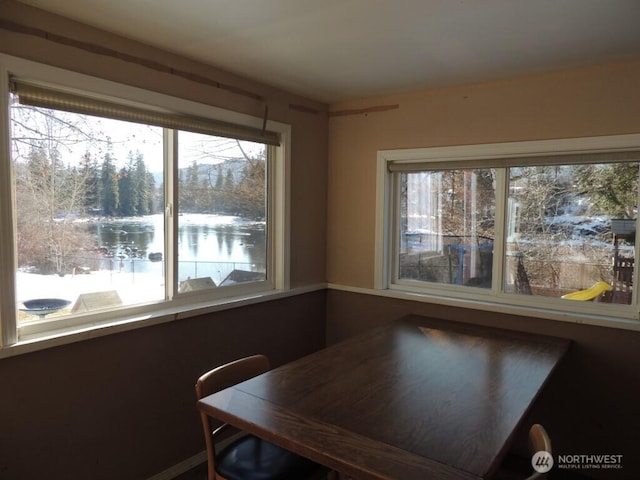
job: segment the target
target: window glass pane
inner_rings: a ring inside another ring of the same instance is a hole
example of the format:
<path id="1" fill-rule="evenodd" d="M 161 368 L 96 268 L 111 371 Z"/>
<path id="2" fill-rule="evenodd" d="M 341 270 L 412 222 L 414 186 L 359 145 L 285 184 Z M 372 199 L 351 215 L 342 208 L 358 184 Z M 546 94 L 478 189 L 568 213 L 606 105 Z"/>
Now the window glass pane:
<path id="1" fill-rule="evenodd" d="M 491 169 L 467 169 L 417 172 L 400 174 L 400 194 L 398 279 L 409 279 L 440 283 L 490 288 L 492 277 L 492 262 L 495 219 L 495 171 Z"/>
<path id="2" fill-rule="evenodd" d="M 634 267 L 639 163 L 606 164 L 522 167 L 509 169 L 509 190 L 506 231 L 505 291 L 518 294 L 558 297 L 568 294 L 571 300 L 595 300 L 624 304 L 631 303 L 632 280 Z"/>
<path id="3" fill-rule="evenodd" d="M 267 145 L 180 131 L 178 135 L 178 189 L 179 193 L 178 210 L 178 271 L 179 291 L 182 292 L 265 280 L 267 272 L 266 191 Z"/>
<path id="4" fill-rule="evenodd" d="M 21 105 L 13 97 L 11 107 L 12 157 L 15 175 L 16 215 L 17 220 L 16 243 L 17 247 L 16 300 L 19 321 L 48 320 L 57 316 L 137 304 L 164 299 L 164 264 L 161 259 L 164 246 L 162 132 L 160 128 L 36 107 Z"/>

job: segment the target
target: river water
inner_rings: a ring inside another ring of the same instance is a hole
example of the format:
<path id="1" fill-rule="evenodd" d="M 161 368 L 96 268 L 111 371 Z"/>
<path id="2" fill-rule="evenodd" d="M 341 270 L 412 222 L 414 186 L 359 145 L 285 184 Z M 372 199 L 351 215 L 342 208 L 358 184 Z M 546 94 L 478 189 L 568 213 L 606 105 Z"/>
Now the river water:
<path id="1" fill-rule="evenodd" d="M 178 222 L 178 280 L 210 276 L 218 286 L 234 270 L 257 272 L 266 272 L 266 240 L 265 223 L 249 221 L 231 216 L 192 214 L 180 215 Z M 88 224 L 89 233 L 96 237 L 97 254 L 93 258 L 92 265 L 87 266 L 92 270 L 107 270 L 125 273 L 146 273 L 162 275 L 166 258 L 164 244 L 164 215 L 152 215 L 150 216 L 119 219 L 97 220 Z"/>

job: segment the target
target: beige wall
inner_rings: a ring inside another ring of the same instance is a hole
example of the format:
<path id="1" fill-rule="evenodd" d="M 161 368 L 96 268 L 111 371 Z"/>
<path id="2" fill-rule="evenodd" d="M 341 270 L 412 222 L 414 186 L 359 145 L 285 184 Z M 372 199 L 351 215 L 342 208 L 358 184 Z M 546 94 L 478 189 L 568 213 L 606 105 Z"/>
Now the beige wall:
<path id="1" fill-rule="evenodd" d="M 323 347 L 325 338 L 325 291 L 321 291 L 196 317 L 89 340 L 0 360 L 0 477 L 4 480 L 69 479 L 139 480 L 148 478 L 204 450 L 204 441 L 195 403 L 194 383 L 198 375 L 218 364 L 252 353 L 266 353 L 277 366 Z M 292 125 L 290 241 L 291 245 L 291 283 L 294 288 L 325 282 L 327 153 L 327 106 L 246 79 L 13 2 L 0 1 L 0 52 L 139 87 L 261 117 L 264 110 L 264 102 L 110 56 L 102 48 L 162 64 L 264 96 L 269 107 L 269 118 Z M 38 28 L 80 43 L 73 46 L 15 31 L 16 27 Z M 318 113 L 307 113 L 290 105 L 307 107 Z M 96 54 L 86 50 L 95 46 Z"/>
<path id="2" fill-rule="evenodd" d="M 640 62 L 636 62 L 527 77 L 505 81 L 364 99 L 331 105 L 331 111 L 398 105 L 397 109 L 361 114 L 330 117 L 329 125 L 328 261 L 327 268 L 328 282 L 367 288 L 373 288 L 376 155 L 378 150 L 563 138 L 633 133 L 640 133 Z"/>
<path id="3" fill-rule="evenodd" d="M 378 150 L 636 133 L 640 133 L 640 62 L 636 62 L 527 77 L 506 81 L 365 99 L 331 105 L 331 112 L 386 106 L 398 106 L 384 111 L 330 117 L 329 138 L 328 256 L 327 275 L 329 283 L 372 289 L 374 280 L 374 251 L 376 156 Z M 638 386 L 640 382 L 640 333 L 557 321 L 529 318 L 334 290 L 330 290 L 327 299 L 327 334 L 329 344 L 410 313 L 564 337 L 574 341 L 571 351 L 539 398 L 518 432 L 513 452 L 524 454 L 527 427 L 536 421 L 544 423 L 552 435 L 555 453 L 615 453 L 624 455 L 624 470 L 580 472 L 601 479 L 640 479 L 640 460 L 637 436 L 640 426 Z"/>

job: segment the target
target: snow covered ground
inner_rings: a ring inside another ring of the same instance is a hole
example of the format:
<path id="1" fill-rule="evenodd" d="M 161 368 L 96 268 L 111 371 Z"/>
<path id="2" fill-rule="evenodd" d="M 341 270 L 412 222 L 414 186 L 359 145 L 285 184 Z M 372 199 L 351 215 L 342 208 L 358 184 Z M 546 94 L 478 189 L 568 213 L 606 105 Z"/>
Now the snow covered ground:
<path id="1" fill-rule="evenodd" d="M 143 273 L 132 274 L 128 272 L 93 271 L 87 274 L 58 276 L 59 275 L 44 275 L 22 272 L 17 272 L 16 281 L 18 309 L 25 300 L 44 298 L 59 298 L 71 301 L 67 311 L 71 309 L 80 294 L 116 290 L 124 305 L 164 299 L 164 279 L 160 276 Z M 37 319 L 34 315 L 23 316 L 24 320 Z"/>

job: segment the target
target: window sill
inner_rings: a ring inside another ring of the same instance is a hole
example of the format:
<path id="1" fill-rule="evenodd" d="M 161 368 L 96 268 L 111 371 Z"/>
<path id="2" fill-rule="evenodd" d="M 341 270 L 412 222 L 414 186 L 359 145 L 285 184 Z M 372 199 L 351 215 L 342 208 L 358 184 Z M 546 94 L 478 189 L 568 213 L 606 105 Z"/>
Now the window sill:
<path id="1" fill-rule="evenodd" d="M 309 286 L 280 291 L 273 290 L 234 297 L 224 298 L 212 302 L 193 304 L 188 306 L 160 309 L 151 313 L 87 324 L 80 326 L 59 329 L 21 337 L 17 343 L 0 348 L 0 359 L 37 351 L 45 349 L 132 330 L 217 312 L 299 295 L 325 289 L 326 284 L 318 284 Z"/>
<path id="2" fill-rule="evenodd" d="M 373 289 L 334 284 L 329 283 L 328 288 L 333 290 L 364 294 L 410 301 L 428 303 L 514 315 L 526 317 L 530 317 L 603 327 L 614 328 L 636 331 L 640 331 L 640 320 L 600 315 L 593 315 L 561 311 L 549 309 L 542 309 L 516 305 L 511 305 L 492 302 L 448 297 L 390 289 Z"/>

